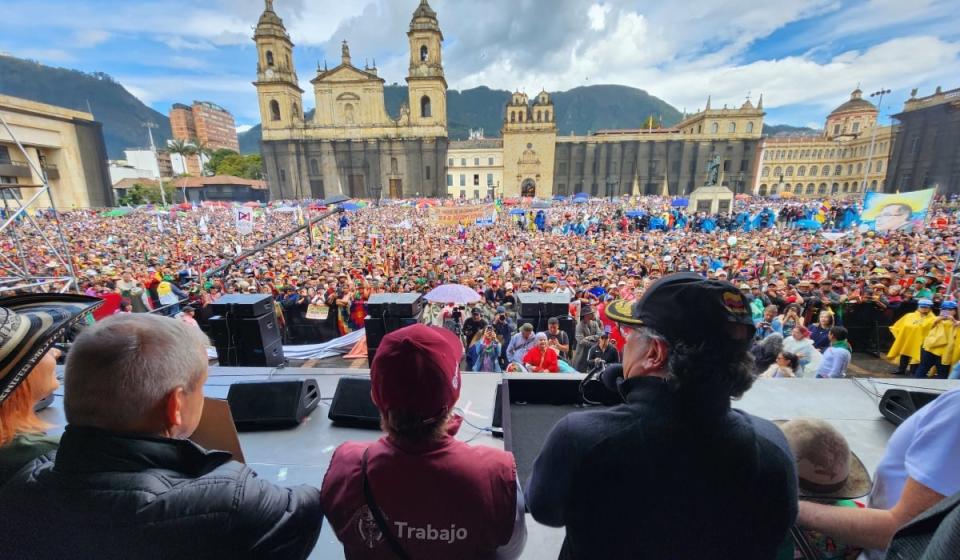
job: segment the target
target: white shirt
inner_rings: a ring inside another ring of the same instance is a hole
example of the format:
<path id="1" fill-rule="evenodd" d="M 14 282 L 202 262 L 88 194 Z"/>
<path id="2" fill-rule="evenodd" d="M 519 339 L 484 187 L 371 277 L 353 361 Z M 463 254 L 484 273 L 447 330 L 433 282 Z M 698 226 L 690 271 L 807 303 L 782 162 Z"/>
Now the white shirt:
<path id="1" fill-rule="evenodd" d="M 889 509 L 899 502 L 907 477 L 911 478 L 940 494 L 948 496 L 960 491 L 960 389 L 954 389 L 943 394 L 911 416 L 895 430 L 888 442 L 884 455 L 877 468 L 873 488 L 867 501 L 870 508 Z M 884 550 L 866 550 L 861 557 L 870 560 L 878 560 L 884 558 Z"/>

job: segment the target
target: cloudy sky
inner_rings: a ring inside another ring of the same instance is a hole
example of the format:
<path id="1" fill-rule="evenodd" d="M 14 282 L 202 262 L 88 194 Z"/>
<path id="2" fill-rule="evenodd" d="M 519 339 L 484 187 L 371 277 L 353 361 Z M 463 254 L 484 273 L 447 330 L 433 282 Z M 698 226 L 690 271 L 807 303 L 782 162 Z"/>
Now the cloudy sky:
<path id="1" fill-rule="evenodd" d="M 746 96 L 763 93 L 768 123 L 819 126 L 828 111 L 846 99 L 858 82 L 867 94 L 885 87 L 894 91 L 882 101 L 884 114 L 897 113 L 913 87 L 926 96 L 939 84 L 946 89 L 960 87 L 960 0 L 505 0 L 432 0 L 445 35 L 444 60 L 450 88 L 463 89 L 480 85 L 532 93 L 595 84 L 621 84 L 644 89 L 681 109 L 697 110 L 711 94 L 714 107 L 742 103 Z M 263 7 L 263 0 L 3 0 L 4 33 L 0 34 L 0 51 L 57 66 L 109 73 L 147 104 L 166 114 L 171 103 L 201 99 L 217 102 L 235 114 L 239 125 L 250 125 L 260 121 L 252 82 L 257 62 L 251 31 Z M 386 83 L 403 82 L 408 61 L 406 30 L 418 0 L 274 0 L 296 44 L 295 59 L 307 109 L 313 105 L 309 82 L 320 63 L 339 61 L 339 41 L 349 39 L 356 66 L 374 58 Z M 635 126 L 646 115 L 624 116 L 624 126 Z"/>

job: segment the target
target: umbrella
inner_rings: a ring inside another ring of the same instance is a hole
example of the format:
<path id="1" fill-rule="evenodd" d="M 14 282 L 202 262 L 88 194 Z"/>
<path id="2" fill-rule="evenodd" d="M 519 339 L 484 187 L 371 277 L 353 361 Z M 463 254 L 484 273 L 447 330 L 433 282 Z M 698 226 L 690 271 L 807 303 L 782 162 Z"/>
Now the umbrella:
<path id="1" fill-rule="evenodd" d="M 258 208 L 262 206 L 259 202 L 251 201 L 252 202 L 247 202 L 242 205 L 245 207 L 254 208 Z"/>
<path id="2" fill-rule="evenodd" d="M 579 198 L 575 198 L 571 201 L 575 204 L 580 204 L 587 203 L 589 199 L 585 198 L 581 198 L 577 197 Z"/>
<path id="3" fill-rule="evenodd" d="M 532 205 L 532 208 L 537 209 L 543 209 L 550 208 L 551 206 L 551 202 L 547 201 L 539 200 L 535 200 Z"/>
<path id="4" fill-rule="evenodd" d="M 520 203 L 520 200 L 516 198 L 509 198 L 504 200 L 503 204 L 508 205 L 516 205 Z"/>
<path id="5" fill-rule="evenodd" d="M 797 221 L 795 225 L 798 229 L 813 230 L 818 230 L 822 227 L 821 223 L 811 219 Z"/>
<path id="6" fill-rule="evenodd" d="M 671 206 L 677 208 L 682 207 L 686 207 L 690 204 L 689 203 L 688 199 L 684 198 L 673 199 Z"/>
<path id="7" fill-rule="evenodd" d="M 575 198 L 590 198 L 590 196 L 588 193 L 584 192 L 580 192 L 575 195 Z"/>
<path id="8" fill-rule="evenodd" d="M 473 289 L 467 286 L 460 284 L 443 284 L 433 289 L 425 295 L 425 299 L 432 302 L 445 303 L 457 303 L 462 304 L 478 302 L 481 299 L 479 294 Z"/>
<path id="9" fill-rule="evenodd" d="M 342 207 L 345 211 L 351 211 L 351 212 L 359 210 L 361 208 L 358 204 L 354 203 L 346 203 L 342 205 Z"/>
<path id="10" fill-rule="evenodd" d="M 751 198 L 750 195 L 744 194 L 738 194 L 734 197 L 738 200 L 746 200 Z"/>
<path id="11" fill-rule="evenodd" d="M 560 195 L 555 195 L 553 198 L 554 201 L 562 201 L 566 200 L 567 197 Z"/>
<path id="12" fill-rule="evenodd" d="M 321 204 L 326 205 L 330 205 L 348 201 L 352 199 L 342 194 L 337 194 L 321 201 Z"/>
<path id="13" fill-rule="evenodd" d="M 638 210 L 633 210 L 625 212 L 625 216 L 629 218 L 631 218 L 640 217 L 645 215 L 645 212 Z"/>
<path id="14" fill-rule="evenodd" d="M 516 216 L 520 216 L 525 215 L 525 211 L 524 210 L 519 208 L 516 208 L 509 211 L 508 215 Z"/>

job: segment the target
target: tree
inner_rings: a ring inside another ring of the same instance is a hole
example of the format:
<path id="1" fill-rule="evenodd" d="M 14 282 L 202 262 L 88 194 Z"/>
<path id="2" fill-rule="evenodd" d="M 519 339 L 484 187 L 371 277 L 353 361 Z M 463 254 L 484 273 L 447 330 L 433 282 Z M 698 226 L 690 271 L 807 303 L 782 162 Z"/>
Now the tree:
<path id="1" fill-rule="evenodd" d="M 158 204 L 162 202 L 162 198 L 160 192 L 160 188 L 158 184 L 151 184 L 135 183 L 118 201 L 120 205 L 135 206 L 145 204 Z M 174 200 L 175 194 L 175 187 L 167 182 L 164 186 L 164 191 L 168 200 Z"/>
<path id="2" fill-rule="evenodd" d="M 168 142 L 167 151 L 170 153 L 179 155 L 183 158 L 185 167 L 187 167 L 185 171 L 189 172 L 187 164 L 187 159 L 191 156 L 196 154 L 196 148 L 191 144 L 182 140 L 176 139 Z"/>
<path id="3" fill-rule="evenodd" d="M 205 166 L 213 152 L 213 150 L 205 143 L 195 137 L 190 141 L 194 149 L 194 152 L 199 158 L 201 169 L 201 174 L 203 174 L 205 170 Z"/>
<path id="4" fill-rule="evenodd" d="M 245 156 L 237 154 L 232 154 L 224 157 L 216 168 L 216 174 L 240 177 L 248 179 L 262 179 L 263 175 L 262 166 L 262 157 L 258 154 L 253 154 Z"/>
<path id="5" fill-rule="evenodd" d="M 204 167 L 205 172 L 210 175 L 214 175 L 217 174 L 217 169 L 222 162 L 227 156 L 234 155 L 240 155 L 236 152 L 229 149 L 218 149 L 211 154 Z"/>

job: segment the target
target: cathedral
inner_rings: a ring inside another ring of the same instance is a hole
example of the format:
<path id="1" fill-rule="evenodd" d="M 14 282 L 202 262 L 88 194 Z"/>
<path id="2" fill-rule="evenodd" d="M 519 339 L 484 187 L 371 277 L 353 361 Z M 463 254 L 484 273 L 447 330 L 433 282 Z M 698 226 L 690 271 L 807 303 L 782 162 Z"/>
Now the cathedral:
<path id="1" fill-rule="evenodd" d="M 376 66 L 360 68 L 353 65 L 348 42 L 343 41 L 340 65 L 333 68 L 319 68 L 311 82 L 314 90 L 316 111 L 310 119 L 305 118 L 300 87 L 293 60 L 293 44 L 281 18 L 274 11 L 273 0 L 266 0 L 265 9 L 258 22 L 254 37 L 258 54 L 256 86 L 262 120 L 264 168 L 273 199 L 325 198 L 338 194 L 359 198 L 398 198 L 420 196 L 446 196 L 445 169 L 448 145 L 446 93 L 447 88 L 442 61 L 442 35 L 435 11 L 423 0 L 414 11 L 409 30 L 410 61 L 408 78 L 409 98 L 396 119 L 387 114 L 384 98 L 384 79 L 378 76 Z"/>

